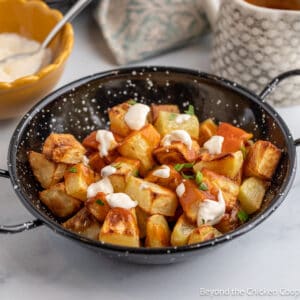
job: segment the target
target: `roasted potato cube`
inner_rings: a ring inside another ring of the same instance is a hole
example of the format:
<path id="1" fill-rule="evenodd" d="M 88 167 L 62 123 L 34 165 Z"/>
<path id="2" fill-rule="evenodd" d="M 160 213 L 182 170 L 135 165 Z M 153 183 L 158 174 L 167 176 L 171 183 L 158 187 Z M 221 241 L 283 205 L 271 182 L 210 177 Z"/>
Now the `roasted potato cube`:
<path id="1" fill-rule="evenodd" d="M 164 166 L 160 166 L 149 172 L 145 178 L 146 181 L 152 182 L 158 184 L 158 185 L 166 187 L 172 190 L 176 190 L 176 188 L 180 183 L 182 179 L 179 173 L 175 170 L 173 166 L 169 165 L 165 165 L 169 168 L 170 172 L 169 177 L 165 178 L 155 175 L 157 170 L 163 169 L 161 168 Z"/>
<path id="2" fill-rule="evenodd" d="M 88 211 L 100 222 L 103 223 L 110 209 L 110 207 L 106 200 L 106 196 L 104 193 L 100 192 L 94 197 L 90 198 L 88 198 L 85 202 L 85 206 Z"/>
<path id="3" fill-rule="evenodd" d="M 199 162 L 194 165 L 194 170 L 195 172 L 200 171 L 204 168 L 208 169 L 217 173 L 233 179 L 238 175 L 243 165 L 243 155 L 241 151 L 237 151 L 238 152 L 217 155 L 213 155 L 205 156 L 205 159 L 200 160 Z"/>
<path id="4" fill-rule="evenodd" d="M 199 156 L 199 152 L 200 148 L 198 144 L 194 139 L 192 142 L 192 148 L 190 149 L 184 144 L 180 142 L 174 142 L 169 146 L 161 146 L 153 151 L 153 154 L 158 161 L 162 164 L 175 164 L 179 163 L 192 162 L 196 160 Z"/>
<path id="5" fill-rule="evenodd" d="M 75 164 L 81 162 L 86 151 L 84 147 L 80 143 L 80 142 L 76 140 L 74 136 L 70 134 L 63 134 L 51 133 L 45 141 L 43 148 L 43 154 L 49 159 L 54 161 L 58 163 Z"/>
<path id="6" fill-rule="evenodd" d="M 263 180 L 270 180 L 274 173 L 279 162 L 281 155 L 281 151 L 274 145 L 271 142 L 259 140 L 260 141 L 255 142 L 253 146 L 250 148 L 245 161 L 244 173 L 247 178 L 252 176 L 257 177 Z"/>
<path id="7" fill-rule="evenodd" d="M 267 185 L 266 182 L 265 182 L 260 179 L 253 177 L 249 177 L 243 181 L 242 185 L 241 185 L 238 197 L 242 207 L 246 212 L 246 213 L 251 214 L 255 212 L 260 209 L 266 190 Z"/>
<path id="8" fill-rule="evenodd" d="M 155 123 L 155 126 L 159 133 L 160 133 L 162 137 L 174 130 L 179 130 L 179 129 L 187 131 L 193 139 L 198 140 L 199 134 L 199 123 L 198 119 L 195 115 L 191 115 L 189 119 L 181 122 L 178 122 L 176 118 L 179 114 L 163 111 L 159 111 L 157 119 Z"/>
<path id="9" fill-rule="evenodd" d="M 216 135 L 216 134 L 218 127 L 215 123 L 211 118 L 209 118 L 202 122 L 199 127 L 199 139 L 198 141 L 200 146 L 201 146 L 214 135 Z"/>
<path id="10" fill-rule="evenodd" d="M 98 151 L 99 147 L 99 143 L 96 139 L 96 137 L 97 131 L 93 131 L 87 136 L 86 136 L 82 142 L 82 145 L 86 148 L 90 150 L 94 150 Z"/>
<path id="11" fill-rule="evenodd" d="M 105 167 L 106 163 L 104 159 L 105 158 L 101 158 L 99 152 L 95 152 L 91 154 L 90 153 L 89 160 L 89 165 L 91 168 L 93 170 L 98 173 L 100 173 L 102 168 Z"/>
<path id="12" fill-rule="evenodd" d="M 182 246 L 187 245 L 189 236 L 194 229 L 196 228 L 187 218 L 184 214 L 182 214 L 177 221 L 173 229 L 171 236 L 171 245 L 174 246 Z"/>
<path id="13" fill-rule="evenodd" d="M 123 157 L 119 157 L 110 165 L 117 169 L 115 173 L 109 176 L 109 178 L 114 189 L 114 193 L 124 192 L 126 184 L 130 176 L 137 176 L 139 171 L 140 164 L 140 160 L 131 159 Z"/>
<path id="14" fill-rule="evenodd" d="M 239 192 L 239 185 L 235 182 L 227 177 L 218 174 L 214 172 L 207 169 L 202 169 L 203 179 L 204 181 L 208 181 L 213 187 L 211 191 L 212 194 L 217 195 L 219 190 L 221 190 L 226 204 L 226 211 L 229 211 L 236 205 Z"/>
<path id="15" fill-rule="evenodd" d="M 119 135 L 124 137 L 128 135 L 131 131 L 131 130 L 126 123 L 124 119 L 125 116 L 129 109 L 131 105 L 129 103 L 125 102 L 111 108 L 108 112 L 109 116 L 110 124 L 110 130 L 115 133 Z"/>
<path id="16" fill-rule="evenodd" d="M 52 185 L 58 183 L 63 177 L 63 173 L 67 165 L 63 164 L 57 164 L 50 161 L 46 158 L 44 154 L 38 153 L 30 150 L 29 155 L 29 162 L 35 177 L 39 182 L 43 188 L 47 188 Z"/>
<path id="17" fill-rule="evenodd" d="M 148 218 L 146 228 L 146 235 L 145 246 L 150 248 L 165 247 L 169 246 L 170 244 L 170 240 L 171 232 L 169 228 L 168 224 L 164 216 L 160 215 L 153 215 Z"/>
<path id="18" fill-rule="evenodd" d="M 62 224 L 64 228 L 65 228 L 78 234 L 83 236 L 94 240 L 98 240 L 99 233 L 101 228 L 100 225 L 94 216 L 91 214 L 89 212 L 86 208 L 83 208 L 71 218 Z"/>
<path id="19" fill-rule="evenodd" d="M 46 205 L 53 214 L 58 217 L 67 217 L 73 214 L 78 211 L 81 205 L 81 201 L 78 200 L 66 194 L 65 185 L 64 183 L 59 183 L 50 187 L 50 188 L 39 193 L 39 197 L 42 203 Z"/>
<path id="20" fill-rule="evenodd" d="M 159 145 L 160 139 L 160 135 L 152 125 L 148 124 L 140 130 L 132 132 L 131 134 L 127 136 L 118 148 L 118 150 L 122 156 L 134 159 L 140 160 L 141 164 L 140 171 L 142 175 L 143 175 L 153 167 L 154 161 L 152 155 L 153 150 Z"/>
<path id="21" fill-rule="evenodd" d="M 140 207 L 146 212 L 151 215 L 156 214 L 160 214 L 166 216 L 174 216 L 178 203 L 177 197 L 174 192 L 170 190 L 153 183 L 148 182 L 142 179 L 131 176 L 128 181 L 125 189 L 125 193 L 129 195 L 133 200 L 137 201 Z"/>
<path id="22" fill-rule="evenodd" d="M 140 243 L 139 242 L 139 231 L 136 218 L 134 209 L 128 210 L 123 208 L 115 207 L 110 210 L 107 215 L 100 231 L 99 240 L 103 242 L 122 246 L 133 247 L 139 247 Z"/>
<path id="23" fill-rule="evenodd" d="M 190 235 L 188 239 L 188 245 L 194 244 L 196 243 L 200 243 L 208 240 L 213 239 L 222 235 L 217 229 L 209 225 L 201 225 L 201 226 L 195 229 L 194 230 Z"/>
<path id="24" fill-rule="evenodd" d="M 161 105 L 151 104 L 152 118 L 152 123 L 155 123 L 158 117 L 158 115 L 160 111 L 165 111 L 167 112 L 179 114 L 180 113 L 179 109 L 177 105 Z"/>
<path id="25" fill-rule="evenodd" d="M 140 238 L 142 238 L 146 237 L 146 230 L 147 220 L 150 215 L 147 213 L 142 209 L 138 206 L 134 209 L 136 210 L 136 214 L 139 230 L 139 234 Z"/>
<path id="26" fill-rule="evenodd" d="M 200 203 L 206 199 L 209 199 L 216 200 L 215 196 L 206 191 L 199 190 L 198 186 L 192 181 L 190 180 L 185 180 L 184 182 L 183 180 L 184 189 L 184 193 L 179 197 L 179 201 L 181 205 L 186 216 L 193 224 L 197 222 L 197 217 Z"/>
<path id="27" fill-rule="evenodd" d="M 237 204 L 228 212 L 226 212 L 218 224 L 214 225 L 214 227 L 222 233 L 227 233 L 232 231 L 239 227 L 241 224 L 241 223 L 238 217 L 238 212 L 239 214 L 240 208 L 238 204 Z"/>
<path id="28" fill-rule="evenodd" d="M 64 176 L 65 180 L 65 185 L 67 194 L 73 197 L 82 201 L 85 201 L 87 198 L 87 192 L 88 186 L 94 182 L 95 182 L 95 175 L 93 171 L 82 163 L 80 163 L 68 168 L 65 172 Z"/>

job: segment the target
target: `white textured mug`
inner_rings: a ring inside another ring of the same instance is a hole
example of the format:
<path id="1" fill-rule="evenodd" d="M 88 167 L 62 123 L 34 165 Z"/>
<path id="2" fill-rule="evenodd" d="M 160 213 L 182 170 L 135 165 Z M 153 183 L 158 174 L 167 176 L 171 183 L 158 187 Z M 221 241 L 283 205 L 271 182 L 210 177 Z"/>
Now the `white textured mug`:
<path id="1" fill-rule="evenodd" d="M 234 81 L 243 85 L 258 94 L 268 82 L 279 74 L 296 68 L 300 69 L 300 10 L 287 10 L 263 7 L 248 3 L 244 0 L 204 0 L 206 12 L 214 28 L 214 36 L 212 58 L 212 71 L 216 74 Z M 294 77 L 284 82 L 277 89 L 267 100 L 273 104 L 283 106 L 300 104 L 300 77 Z"/>

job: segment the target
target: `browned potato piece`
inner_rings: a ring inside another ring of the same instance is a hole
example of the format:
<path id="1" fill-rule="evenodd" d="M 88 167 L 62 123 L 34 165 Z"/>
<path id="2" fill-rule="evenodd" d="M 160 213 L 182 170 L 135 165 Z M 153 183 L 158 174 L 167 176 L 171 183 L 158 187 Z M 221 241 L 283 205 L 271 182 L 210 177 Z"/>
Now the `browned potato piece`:
<path id="1" fill-rule="evenodd" d="M 87 192 L 88 186 L 94 182 L 95 182 L 95 175 L 93 171 L 82 163 L 78 164 L 70 167 L 66 170 L 64 175 L 65 181 L 65 185 L 67 194 L 73 197 L 82 201 L 85 201 L 87 198 Z"/>
<path id="2" fill-rule="evenodd" d="M 126 123 L 124 119 L 125 115 L 128 111 L 131 105 L 129 103 L 125 102 L 111 108 L 108 112 L 109 116 L 110 124 L 110 130 L 115 133 L 119 135 L 124 137 L 128 135 L 131 131 L 131 130 Z"/>
<path id="3" fill-rule="evenodd" d="M 123 208 L 115 207 L 110 210 L 107 215 L 100 231 L 99 240 L 103 242 L 122 246 L 133 247 L 139 247 L 140 243 L 139 242 L 139 231 L 136 218 L 134 209 L 128 210 Z"/>
<path id="4" fill-rule="evenodd" d="M 179 109 L 177 105 L 161 105 L 151 104 L 152 118 L 152 122 L 155 123 L 158 117 L 159 112 L 161 111 L 165 111 L 167 112 L 179 114 L 180 113 Z"/>
<path id="5" fill-rule="evenodd" d="M 105 167 L 106 164 L 104 159 L 100 157 L 100 156 L 99 152 L 93 152 L 89 157 L 89 165 L 91 168 L 93 170 L 98 173 L 100 173 L 102 168 Z"/>
<path id="6" fill-rule="evenodd" d="M 153 183 L 148 182 L 142 179 L 131 176 L 128 181 L 126 186 L 125 193 L 129 195 L 133 200 L 137 201 L 142 209 L 149 214 L 160 214 L 166 216 L 174 216 L 176 209 L 178 205 L 178 201 L 175 193 L 170 190 Z"/>
<path id="7" fill-rule="evenodd" d="M 114 193 L 124 192 L 126 184 L 130 176 L 137 176 L 139 171 L 140 164 L 140 160 L 131 159 L 123 157 L 119 157 L 110 165 L 117 169 L 115 173 L 109 176 L 109 178 L 114 189 Z"/>
<path id="8" fill-rule="evenodd" d="M 149 172 L 145 178 L 146 181 L 152 182 L 158 184 L 158 185 L 166 187 L 172 190 L 176 190 L 176 188 L 180 183 L 182 179 L 180 175 L 174 168 L 172 165 L 168 165 L 168 166 L 170 169 L 170 176 L 167 178 L 165 178 L 159 177 L 153 174 L 155 171 L 162 168 L 162 166 L 160 166 Z"/>
<path id="9" fill-rule="evenodd" d="M 52 186 L 48 189 L 41 192 L 40 192 L 39 196 L 42 203 L 46 205 L 53 214 L 58 217 L 67 217 L 73 214 L 78 211 L 81 205 L 81 201 L 78 200 L 66 194 L 65 188 L 65 184 L 63 183 L 59 183 Z"/>
<path id="10" fill-rule="evenodd" d="M 189 236 L 194 229 L 196 228 L 187 218 L 184 214 L 182 214 L 177 221 L 173 229 L 171 236 L 171 245 L 174 246 L 182 246 L 187 245 Z"/>
<path id="11" fill-rule="evenodd" d="M 199 127 L 199 145 L 201 146 L 214 135 L 216 134 L 218 127 L 215 123 L 211 118 L 209 118 L 202 122 Z"/>
<path id="12" fill-rule="evenodd" d="M 148 214 L 142 209 L 138 206 L 134 209 L 136 210 L 136 214 L 139 230 L 139 234 L 140 238 L 144 238 L 146 235 L 146 228 L 147 220 L 150 215 Z"/>
<path id="13" fill-rule="evenodd" d="M 259 140 L 260 141 L 255 142 L 253 146 L 249 148 L 249 151 L 246 158 L 244 170 L 245 177 L 250 177 L 252 176 L 257 177 L 263 180 L 270 180 L 274 173 L 279 162 L 281 155 L 281 151 L 273 144 L 271 142 Z"/>
<path id="14" fill-rule="evenodd" d="M 221 190 L 226 204 L 226 211 L 229 211 L 236 205 L 239 192 L 239 186 L 237 183 L 230 179 L 222 175 L 220 175 L 214 172 L 207 169 L 203 169 L 202 172 L 204 181 L 208 181 L 213 187 L 213 191 L 212 189 L 211 192 L 212 194 L 217 195 L 219 190 Z"/>
<path id="15" fill-rule="evenodd" d="M 90 213 L 100 222 L 103 223 L 110 209 L 110 207 L 106 200 L 106 195 L 103 193 L 99 192 L 95 197 L 89 198 L 85 201 L 85 206 Z"/>
<path id="16" fill-rule="evenodd" d="M 57 164 L 50 161 L 46 158 L 44 154 L 38 153 L 30 150 L 29 155 L 29 162 L 35 177 L 39 182 L 43 188 L 47 188 L 52 185 L 58 183 L 63 177 L 63 173 L 67 165 L 63 164 Z"/>
<path id="17" fill-rule="evenodd" d="M 159 145 L 160 139 L 160 135 L 152 125 L 148 124 L 140 130 L 132 132 L 131 134 L 127 136 L 118 148 L 118 150 L 122 156 L 134 159 L 138 159 L 141 163 L 141 167 L 140 170 L 142 176 L 153 167 L 154 161 L 152 157 L 152 153 L 155 148 Z"/>
<path id="18" fill-rule="evenodd" d="M 231 179 L 235 179 L 236 177 L 239 173 L 243 165 L 243 155 L 241 151 L 236 151 L 238 152 L 215 155 L 205 155 L 202 160 L 195 164 L 193 168 L 195 172 L 200 171 L 204 168 L 208 169 L 217 173 L 225 176 L 230 178 Z"/>
<path id="19" fill-rule="evenodd" d="M 206 199 L 210 199 L 214 200 L 217 198 L 211 194 L 207 191 L 198 190 L 200 189 L 198 187 L 193 181 L 189 180 L 184 180 L 183 183 L 185 187 L 185 190 L 181 197 L 179 197 L 179 201 L 187 218 L 193 223 L 196 223 L 199 206 L 202 201 Z"/>
<path id="20" fill-rule="evenodd" d="M 84 147 L 77 141 L 73 135 L 69 134 L 63 134 L 51 133 L 47 138 L 44 144 L 42 153 L 49 159 L 54 161 L 58 163 L 75 164 L 81 162 L 86 151 Z"/>
<path id="21" fill-rule="evenodd" d="M 214 225 L 214 227 L 222 233 L 227 233 L 234 230 L 240 226 L 241 224 L 241 223 L 238 217 L 238 213 L 240 210 L 240 208 L 238 204 L 235 206 L 234 206 L 230 212 L 226 212 L 221 220 L 218 224 Z"/>
<path id="22" fill-rule="evenodd" d="M 194 230 L 190 235 L 188 239 L 188 245 L 194 244 L 196 243 L 200 243 L 208 240 L 213 239 L 222 235 L 217 229 L 209 225 L 201 225 L 201 226 L 195 229 Z"/>
<path id="23" fill-rule="evenodd" d="M 169 246 L 170 244 L 170 239 L 171 233 L 167 222 L 164 216 L 160 215 L 153 215 L 148 218 L 146 228 L 146 235 L 145 246 L 150 248 L 165 247 Z"/>
<path id="24" fill-rule="evenodd" d="M 198 158 L 199 154 L 200 148 L 198 144 L 194 139 L 192 142 L 192 148 L 190 149 L 184 144 L 180 142 L 173 142 L 170 146 L 164 147 L 166 146 L 161 146 L 155 150 L 154 150 L 153 154 L 158 161 L 162 164 L 175 164 L 179 163 L 192 162 L 196 160 Z"/>
<path id="25" fill-rule="evenodd" d="M 101 228 L 100 225 L 93 215 L 89 213 L 87 209 L 83 207 L 80 211 L 71 218 L 62 224 L 64 228 L 65 228 L 78 234 L 94 240 L 98 240 L 99 233 Z"/>

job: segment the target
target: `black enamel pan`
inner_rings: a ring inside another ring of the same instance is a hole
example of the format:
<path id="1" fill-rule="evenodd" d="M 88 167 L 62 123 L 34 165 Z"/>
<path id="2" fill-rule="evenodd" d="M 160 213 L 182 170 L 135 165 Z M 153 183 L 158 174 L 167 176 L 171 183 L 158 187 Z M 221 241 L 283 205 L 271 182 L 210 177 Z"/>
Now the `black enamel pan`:
<path id="1" fill-rule="evenodd" d="M 56 232 L 76 242 L 112 257 L 117 257 L 130 262 L 160 264 L 181 261 L 193 255 L 198 255 L 205 249 L 209 251 L 216 246 L 239 236 L 249 231 L 266 219 L 283 201 L 291 187 L 294 179 L 296 168 L 296 146 L 300 144 L 300 139 L 294 141 L 288 127 L 274 109 L 264 101 L 266 96 L 277 86 L 280 81 L 291 76 L 300 75 L 300 70 L 296 70 L 285 73 L 273 80 L 259 96 L 254 94 L 245 88 L 225 79 L 204 73 L 185 69 L 161 67 L 137 67 L 106 72 L 90 76 L 71 83 L 48 96 L 32 108 L 23 118 L 17 127 L 11 139 L 8 155 L 8 171 L 1 170 L 0 176 L 10 178 L 16 194 L 24 205 L 37 219 L 20 225 L 8 226 L 0 226 L 0 233 L 15 233 L 34 228 L 41 225 L 46 225 Z M 188 246 L 151 249 L 147 248 L 129 248 L 105 244 L 82 237 L 63 228 L 60 224 L 60 220 L 56 219 L 38 199 L 38 194 L 40 187 L 35 180 L 28 164 L 27 151 L 32 149 L 40 152 L 44 140 L 52 131 L 59 132 L 68 132 L 74 135 L 80 140 L 93 130 L 107 127 L 107 108 L 129 99 L 134 98 L 145 103 L 177 103 L 182 110 L 186 102 L 193 104 L 197 115 L 202 120 L 210 117 L 242 126 L 246 131 L 253 132 L 256 139 L 270 140 L 283 150 L 283 155 L 262 208 L 250 221 L 232 232 L 210 241 Z"/>

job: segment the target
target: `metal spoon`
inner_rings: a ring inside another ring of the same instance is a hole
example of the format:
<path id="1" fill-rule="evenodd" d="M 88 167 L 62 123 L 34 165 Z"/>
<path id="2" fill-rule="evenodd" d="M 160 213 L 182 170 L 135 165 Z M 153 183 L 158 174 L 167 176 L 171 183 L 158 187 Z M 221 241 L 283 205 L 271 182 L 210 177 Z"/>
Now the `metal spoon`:
<path id="1" fill-rule="evenodd" d="M 12 55 L 6 57 L 0 60 L 0 64 L 4 63 L 9 60 L 22 58 L 36 54 L 43 49 L 45 49 L 60 30 L 66 23 L 70 21 L 78 15 L 92 0 L 78 0 L 70 9 L 65 15 L 56 25 L 50 32 L 40 46 L 36 50 L 28 52 L 19 53 Z"/>

